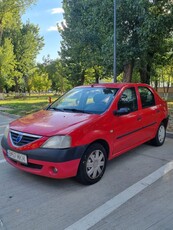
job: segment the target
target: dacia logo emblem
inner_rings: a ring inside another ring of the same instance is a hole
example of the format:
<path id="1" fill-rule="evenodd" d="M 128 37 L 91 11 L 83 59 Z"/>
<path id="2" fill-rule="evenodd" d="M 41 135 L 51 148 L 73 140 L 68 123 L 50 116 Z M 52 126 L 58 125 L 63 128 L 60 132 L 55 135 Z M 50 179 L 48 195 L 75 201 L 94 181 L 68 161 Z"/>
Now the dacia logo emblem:
<path id="1" fill-rule="evenodd" d="M 24 135 L 19 134 L 16 139 L 16 142 L 17 144 L 22 140 L 23 136 Z"/>

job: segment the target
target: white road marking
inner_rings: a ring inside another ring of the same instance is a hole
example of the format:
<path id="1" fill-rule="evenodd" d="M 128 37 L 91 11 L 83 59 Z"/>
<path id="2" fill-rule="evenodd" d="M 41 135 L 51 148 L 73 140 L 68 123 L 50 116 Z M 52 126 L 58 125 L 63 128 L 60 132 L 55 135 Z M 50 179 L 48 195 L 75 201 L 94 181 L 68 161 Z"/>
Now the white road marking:
<path id="1" fill-rule="evenodd" d="M 5 163 L 7 161 L 5 160 L 0 160 L 0 164 Z"/>
<path id="2" fill-rule="evenodd" d="M 4 228 L 4 225 L 2 220 L 0 218 L 0 224 L 1 228 Z"/>
<path id="3" fill-rule="evenodd" d="M 90 228 L 106 217 L 122 205 L 146 188 L 155 182 L 173 169 L 173 161 L 171 161 L 154 172 L 148 176 L 131 186 L 105 203 L 76 222 L 70 226 L 65 229 L 66 230 L 86 230 Z"/>

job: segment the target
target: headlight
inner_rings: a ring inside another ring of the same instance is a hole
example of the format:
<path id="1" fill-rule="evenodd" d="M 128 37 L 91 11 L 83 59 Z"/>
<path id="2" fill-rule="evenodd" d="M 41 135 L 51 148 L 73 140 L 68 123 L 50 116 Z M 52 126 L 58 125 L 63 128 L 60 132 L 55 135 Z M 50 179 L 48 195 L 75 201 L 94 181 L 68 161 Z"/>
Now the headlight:
<path id="1" fill-rule="evenodd" d="M 7 139 L 8 136 L 9 130 L 9 125 L 7 125 L 6 129 L 5 127 L 4 135 Z"/>
<path id="2" fill-rule="evenodd" d="M 49 138 L 42 146 L 42 148 L 50 148 L 57 149 L 55 148 L 59 149 L 68 148 L 71 146 L 71 137 L 69 136 L 56 136 Z"/>

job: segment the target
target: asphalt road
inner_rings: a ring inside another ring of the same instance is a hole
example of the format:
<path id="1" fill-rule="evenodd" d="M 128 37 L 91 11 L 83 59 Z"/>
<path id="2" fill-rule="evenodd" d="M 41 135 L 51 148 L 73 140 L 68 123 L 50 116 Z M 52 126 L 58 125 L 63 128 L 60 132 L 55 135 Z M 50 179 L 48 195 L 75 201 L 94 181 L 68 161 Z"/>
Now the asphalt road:
<path id="1" fill-rule="evenodd" d="M 4 161 L 1 149 L 0 152 L 0 230 L 51 230 L 78 229 L 82 230 L 87 229 L 98 230 L 164 230 L 173 229 L 173 201 L 172 197 L 173 187 L 173 139 L 167 137 L 164 146 L 160 147 L 156 147 L 146 144 L 124 154 L 108 163 L 106 171 L 104 176 L 100 182 L 91 186 L 84 186 L 78 183 L 74 179 L 56 180 L 41 177 L 19 171 Z M 12 119 L 4 116 L 0 115 L 0 141 L 5 127 Z"/>

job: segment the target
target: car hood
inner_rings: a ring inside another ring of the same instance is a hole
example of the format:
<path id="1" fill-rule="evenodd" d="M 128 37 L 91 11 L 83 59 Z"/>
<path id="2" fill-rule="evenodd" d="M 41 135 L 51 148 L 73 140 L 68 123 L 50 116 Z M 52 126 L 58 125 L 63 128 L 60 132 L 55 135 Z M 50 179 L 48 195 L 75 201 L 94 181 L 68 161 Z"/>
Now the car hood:
<path id="1" fill-rule="evenodd" d="M 59 134 L 67 134 L 71 132 L 76 128 L 80 127 L 81 125 L 96 119 L 95 118 L 99 116 L 95 114 L 72 113 L 61 112 L 57 111 L 43 110 L 26 116 L 10 123 L 10 129 L 16 130 L 17 131 L 36 135 L 45 136 L 51 136 Z"/>

